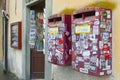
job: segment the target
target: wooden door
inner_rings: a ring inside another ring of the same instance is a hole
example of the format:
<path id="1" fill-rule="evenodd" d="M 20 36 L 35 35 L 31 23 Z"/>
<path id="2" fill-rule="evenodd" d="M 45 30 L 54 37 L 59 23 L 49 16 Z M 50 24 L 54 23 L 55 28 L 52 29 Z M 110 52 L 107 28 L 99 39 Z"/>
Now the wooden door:
<path id="1" fill-rule="evenodd" d="M 35 49 L 31 49 L 30 53 L 31 51 L 31 79 L 43 79 L 44 78 L 44 74 L 45 70 L 44 71 L 45 66 L 44 61 L 45 63 L 44 58 L 45 57 L 42 51 L 36 51 Z"/>

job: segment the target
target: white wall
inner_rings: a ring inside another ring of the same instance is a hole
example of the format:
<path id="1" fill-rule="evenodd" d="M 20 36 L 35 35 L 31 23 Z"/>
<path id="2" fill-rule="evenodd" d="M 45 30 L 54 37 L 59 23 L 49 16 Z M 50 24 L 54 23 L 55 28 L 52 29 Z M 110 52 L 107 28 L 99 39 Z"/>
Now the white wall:
<path id="1" fill-rule="evenodd" d="M 18 49 L 11 48 L 10 37 L 11 39 L 10 31 L 11 33 L 10 28 L 10 24 L 14 22 L 21 21 L 22 19 L 22 0 L 9 0 L 10 4 L 9 2 L 9 13 L 10 17 L 9 21 L 9 25 L 8 40 L 8 67 L 10 71 L 14 73 L 20 78 L 22 78 L 22 50 L 18 50 Z"/>

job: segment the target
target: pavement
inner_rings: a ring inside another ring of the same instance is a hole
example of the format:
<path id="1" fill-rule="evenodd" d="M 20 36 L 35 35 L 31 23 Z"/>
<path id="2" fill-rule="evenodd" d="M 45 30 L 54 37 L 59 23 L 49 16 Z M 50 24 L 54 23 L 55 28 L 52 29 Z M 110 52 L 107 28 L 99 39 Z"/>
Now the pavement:
<path id="1" fill-rule="evenodd" d="M 3 69 L 0 65 L 0 80 L 19 80 L 14 74 L 8 71 L 3 70 Z"/>

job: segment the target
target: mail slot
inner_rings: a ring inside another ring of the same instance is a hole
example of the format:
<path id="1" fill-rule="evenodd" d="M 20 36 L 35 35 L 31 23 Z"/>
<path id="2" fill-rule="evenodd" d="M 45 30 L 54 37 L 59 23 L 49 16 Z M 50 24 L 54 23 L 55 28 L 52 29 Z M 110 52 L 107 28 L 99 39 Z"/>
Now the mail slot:
<path id="1" fill-rule="evenodd" d="M 98 7 L 88 7 L 90 8 L 85 8 L 77 10 L 74 13 L 73 11 L 72 20 L 72 55 L 72 67 L 73 69 L 82 73 L 88 74 L 90 75 L 97 76 L 110 75 L 112 72 L 112 11 L 110 9 L 106 9 Z"/>
<path id="2" fill-rule="evenodd" d="M 71 64 L 71 52 L 70 54 L 71 50 L 70 52 L 71 48 L 71 15 L 57 14 L 53 15 L 51 15 L 48 19 L 48 62 L 50 62 L 50 63 L 62 66 L 67 66 Z"/>

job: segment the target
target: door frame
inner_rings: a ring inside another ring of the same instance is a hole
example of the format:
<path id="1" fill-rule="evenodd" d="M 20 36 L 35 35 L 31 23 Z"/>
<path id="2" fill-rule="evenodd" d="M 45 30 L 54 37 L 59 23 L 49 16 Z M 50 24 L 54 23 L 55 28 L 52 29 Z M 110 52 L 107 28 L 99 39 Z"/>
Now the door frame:
<path id="1" fill-rule="evenodd" d="M 29 16 L 30 8 L 29 7 L 36 4 L 36 2 L 32 1 L 34 2 L 29 4 L 27 3 L 25 2 L 27 1 L 24 1 L 25 7 L 23 7 L 23 11 L 24 9 L 23 14 L 24 14 L 23 19 L 23 23 L 21 23 L 25 26 L 26 26 L 23 33 L 25 33 L 23 35 L 24 37 L 23 42 L 24 42 L 26 43 L 22 45 L 24 46 L 25 44 L 25 47 L 23 47 L 23 50 L 25 54 L 25 55 L 24 59 L 25 57 L 24 61 L 26 62 L 22 63 L 26 65 L 22 67 L 24 68 L 25 66 L 25 70 L 24 74 L 25 72 L 26 77 L 25 75 L 26 80 L 30 80 L 30 53 L 29 38 L 29 25 L 30 27 L 29 22 Z M 45 76 L 44 80 L 51 80 L 52 76 L 51 78 L 52 74 L 51 76 L 52 70 L 52 65 L 48 63 L 47 50 L 47 48 L 45 48 Z M 46 13 L 46 17 L 50 16 L 52 13 L 52 0 L 45 0 L 45 9 L 47 10 Z M 46 28 L 45 31 L 47 31 Z M 47 44 L 44 45 L 47 46 Z M 35 0 L 37 1 L 39 0 Z M 45 43 L 47 43 L 46 41 Z M 24 71 L 24 69 L 22 70 Z M 41 80 L 43 80 L 42 78 Z"/>

